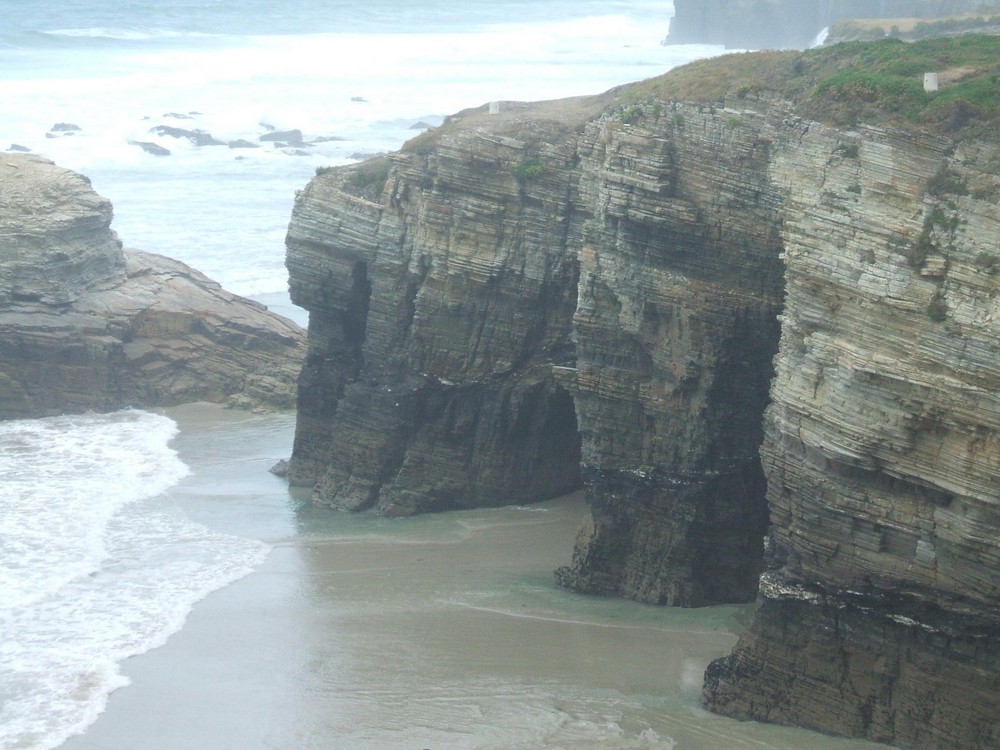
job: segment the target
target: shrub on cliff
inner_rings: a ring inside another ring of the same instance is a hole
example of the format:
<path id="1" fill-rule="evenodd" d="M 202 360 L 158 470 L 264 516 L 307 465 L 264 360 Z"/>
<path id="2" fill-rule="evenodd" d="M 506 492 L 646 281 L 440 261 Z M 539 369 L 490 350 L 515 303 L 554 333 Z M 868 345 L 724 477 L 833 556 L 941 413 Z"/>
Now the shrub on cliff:
<path id="1" fill-rule="evenodd" d="M 531 181 L 540 178 L 544 172 L 544 166 L 540 159 L 533 157 L 528 157 L 517 165 L 511 168 L 511 174 L 516 177 L 519 181 Z"/>
<path id="2" fill-rule="evenodd" d="M 377 201 L 383 192 L 391 167 L 391 163 L 388 158 L 383 156 L 371 159 L 358 165 L 351 171 L 344 184 L 344 189 L 351 194 L 373 201 Z"/>

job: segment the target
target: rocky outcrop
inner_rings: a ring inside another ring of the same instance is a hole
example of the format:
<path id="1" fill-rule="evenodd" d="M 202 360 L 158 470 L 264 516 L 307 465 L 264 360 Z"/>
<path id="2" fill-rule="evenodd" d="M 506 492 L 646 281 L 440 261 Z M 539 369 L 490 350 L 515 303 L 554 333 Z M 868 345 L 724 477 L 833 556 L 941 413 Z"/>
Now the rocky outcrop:
<path id="1" fill-rule="evenodd" d="M 545 120 L 533 124 L 540 132 L 519 138 L 501 133 L 462 131 L 428 153 L 398 154 L 388 183 L 384 167 L 331 171 L 317 177 L 297 199 L 289 231 L 287 260 L 293 302 L 310 310 L 309 352 L 300 383 L 298 428 L 289 474 L 293 482 L 314 485 L 319 501 L 352 510 L 376 506 L 382 513 L 395 514 L 530 501 L 571 491 L 580 486 L 578 431 L 571 397 L 556 379 L 552 367 L 574 364 L 570 332 L 578 273 L 576 258 L 564 250 L 574 208 L 570 195 L 574 153 L 571 145 L 543 143 Z M 531 171 L 535 152 L 545 161 L 544 173 Z M 379 196 L 376 203 L 360 195 Z"/>
<path id="2" fill-rule="evenodd" d="M 704 697 L 711 708 L 738 717 L 800 724 L 823 730 L 919 748 L 994 748 L 1000 745 L 1000 564 L 996 545 L 1000 511 L 996 490 L 1000 476 L 1000 359 L 997 355 L 1000 215 L 997 147 L 874 128 L 842 133 L 812 124 L 796 146 L 773 159 L 772 176 L 784 189 L 787 299 L 762 452 L 771 518 L 767 564 L 754 621 L 732 655 L 709 667 Z"/>
<path id="3" fill-rule="evenodd" d="M 288 261 L 296 301 L 312 312 L 291 476 L 333 505 L 395 513 L 538 499 L 561 489 L 550 471 L 584 485 L 593 515 L 559 581 L 576 590 L 682 605 L 748 600 L 764 561 L 756 615 L 733 654 L 709 667 L 703 697 L 710 708 L 736 717 L 789 723 L 918 748 L 993 748 L 1000 742 L 998 501 L 1000 415 L 996 301 L 1000 287 L 997 145 L 867 125 L 841 131 L 797 116 L 786 102 L 747 95 L 699 106 L 612 92 L 605 98 L 462 113 L 381 164 L 334 170 L 316 178 L 298 199 L 289 230 Z"/>
<path id="4" fill-rule="evenodd" d="M 729 49 L 804 49 L 815 43 L 822 30 L 838 20 L 878 18 L 931 18 L 977 11 L 984 3 L 980 0 L 674 0 L 675 12 L 666 42 L 670 44 L 720 44 Z"/>
<path id="5" fill-rule="evenodd" d="M 766 519 L 757 449 L 778 331 L 781 278 L 775 195 L 767 183 L 768 145 L 756 124 L 737 130 L 707 110 L 661 111 L 641 127 L 631 112 L 599 117 L 607 102 L 598 99 L 505 107 L 500 116 L 470 111 L 396 155 L 377 201 L 356 196 L 374 165 L 330 171 L 316 178 L 298 198 L 289 230 L 287 259 L 294 302 L 310 310 L 309 353 L 300 384 L 298 429 L 290 470 L 291 481 L 315 486 L 319 502 L 393 514 L 543 499 L 585 484 L 596 521 L 559 580 L 576 590 L 618 594 L 650 602 L 690 605 L 718 601 L 746 601 L 755 591 Z"/>
<path id="6" fill-rule="evenodd" d="M 27 418 L 66 412 L 170 404 L 202 400 L 290 407 L 294 401 L 294 385 L 304 347 L 302 331 L 292 323 L 268 312 L 262 305 L 225 292 L 214 282 L 178 261 L 123 248 L 111 227 L 112 204 L 95 193 L 86 178 L 32 155 L 7 154 L 0 157 L 0 418 Z"/>
<path id="7" fill-rule="evenodd" d="M 762 501 L 764 485 L 757 454 L 778 332 L 777 318 L 782 288 L 777 194 L 767 175 L 771 143 L 765 118 L 748 113 L 735 128 L 729 117 L 701 107 L 673 106 L 623 112 L 630 125 L 613 116 L 588 125 L 578 140 L 580 167 L 579 200 L 589 214 L 579 246 L 580 284 L 573 326 L 577 360 L 575 371 L 561 374 L 574 396 L 583 445 L 582 462 L 594 523 L 579 539 L 572 564 L 557 573 L 561 584 L 582 592 L 624 595 L 652 603 L 690 605 L 747 600 L 756 589 L 766 516 Z"/>

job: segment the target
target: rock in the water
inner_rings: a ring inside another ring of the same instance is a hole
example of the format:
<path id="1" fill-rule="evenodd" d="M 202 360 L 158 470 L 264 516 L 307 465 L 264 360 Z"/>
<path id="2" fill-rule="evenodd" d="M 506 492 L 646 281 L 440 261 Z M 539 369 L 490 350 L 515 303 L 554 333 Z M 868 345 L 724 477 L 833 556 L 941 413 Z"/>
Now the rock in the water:
<path id="1" fill-rule="evenodd" d="M 303 352 L 303 332 L 293 323 L 268 312 L 262 305 L 225 292 L 216 283 L 178 261 L 122 247 L 111 227 L 111 203 L 94 193 L 87 178 L 34 156 L 8 155 L 0 158 L 0 349 L 0 418 L 25 418 L 69 412 L 171 404 L 200 400 L 222 402 L 239 393 L 258 403 L 286 409 L 294 403 L 295 381 Z"/>
<path id="2" fill-rule="evenodd" d="M 31 153 L 31 148 L 27 147 L 20 144 L 12 143 L 8 149 L 9 152 L 26 153 Z"/>
<path id="3" fill-rule="evenodd" d="M 231 149 L 247 149 L 260 148 L 260 144 L 251 142 L 243 139 L 236 139 L 228 143 L 228 147 Z"/>
<path id="4" fill-rule="evenodd" d="M 50 129 L 51 132 L 71 133 L 83 131 L 81 127 L 72 123 L 55 123 Z"/>
<path id="5" fill-rule="evenodd" d="M 150 154 L 158 156 L 169 156 L 172 151 L 153 142 L 139 141 L 128 141 L 129 145 L 139 146 L 142 150 Z"/>
<path id="6" fill-rule="evenodd" d="M 223 142 L 218 140 L 208 133 L 199 129 L 190 130 L 186 129 L 163 125 L 159 125 L 150 129 L 150 133 L 182 139 L 186 139 L 197 146 L 208 146 L 227 145 Z"/>
<path id="7" fill-rule="evenodd" d="M 273 131 L 259 136 L 259 140 L 263 142 L 279 142 L 284 145 L 299 146 L 306 145 L 301 130 L 293 129 L 294 130 Z"/>

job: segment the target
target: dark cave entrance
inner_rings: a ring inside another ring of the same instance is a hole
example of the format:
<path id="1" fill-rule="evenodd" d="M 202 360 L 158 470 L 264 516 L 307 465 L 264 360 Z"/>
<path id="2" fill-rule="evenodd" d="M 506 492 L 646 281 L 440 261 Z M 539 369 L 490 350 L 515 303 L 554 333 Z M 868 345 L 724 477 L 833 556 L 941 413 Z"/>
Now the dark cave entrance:
<path id="1" fill-rule="evenodd" d="M 544 414 L 537 436 L 537 448 L 534 464 L 536 473 L 545 488 L 543 497 L 556 497 L 576 491 L 583 486 L 581 469 L 582 441 L 578 426 L 574 399 L 563 386 L 556 384 L 548 393 L 544 405 Z"/>
<path id="2" fill-rule="evenodd" d="M 524 390 L 511 392 L 508 409 L 512 407 L 513 420 L 504 431 L 509 475 L 509 496 L 516 502 L 538 502 L 568 494 L 582 488 L 581 456 L 582 452 L 582 439 L 579 431 L 574 400 L 566 388 L 550 377 L 536 382 Z"/>

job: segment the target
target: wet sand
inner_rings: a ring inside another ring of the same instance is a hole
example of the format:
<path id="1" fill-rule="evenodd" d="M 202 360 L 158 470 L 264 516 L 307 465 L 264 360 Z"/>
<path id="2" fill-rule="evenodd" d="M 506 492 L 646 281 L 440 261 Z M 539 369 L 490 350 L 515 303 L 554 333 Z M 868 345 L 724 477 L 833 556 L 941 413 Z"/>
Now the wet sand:
<path id="1" fill-rule="evenodd" d="M 62 745 L 65 750 L 262 750 L 266 748 L 448 750 L 461 748 L 506 749 L 748 748 L 858 750 L 879 745 L 829 738 L 800 730 L 734 722 L 706 713 L 697 703 L 704 666 L 733 646 L 749 607 L 674 610 L 566 593 L 554 587 L 552 569 L 566 562 L 586 510 L 579 496 L 537 506 L 483 510 L 392 520 L 315 509 L 265 470 L 289 451 L 293 424 L 291 415 L 249 416 L 210 407 L 168 411 L 182 428 L 175 445 L 194 473 L 164 499 L 179 505 L 193 518 L 220 531 L 266 540 L 274 548 L 259 570 L 198 603 L 181 631 L 160 648 L 126 662 L 122 670 L 133 683 L 111 695 L 106 712 L 83 734 Z"/>

